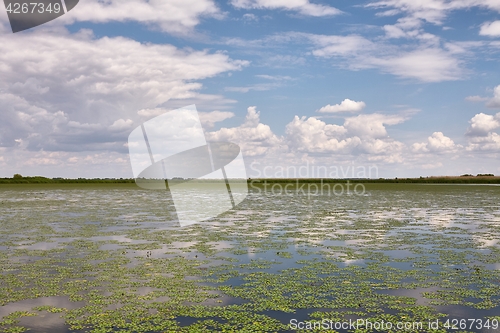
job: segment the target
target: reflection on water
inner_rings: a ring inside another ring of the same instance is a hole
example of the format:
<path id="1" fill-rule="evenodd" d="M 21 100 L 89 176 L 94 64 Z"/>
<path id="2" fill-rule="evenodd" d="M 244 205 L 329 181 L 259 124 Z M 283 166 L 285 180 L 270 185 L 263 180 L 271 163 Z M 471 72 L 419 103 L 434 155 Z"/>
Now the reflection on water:
<path id="1" fill-rule="evenodd" d="M 141 316 L 158 316 L 181 327 L 193 325 L 205 318 L 221 324 L 230 322 L 223 313 L 211 312 L 206 318 L 193 310 L 203 306 L 250 312 L 277 319 L 286 325 L 290 319 L 309 320 L 313 314 L 326 316 L 333 311 L 345 312 L 344 318 L 357 317 L 350 312 L 371 316 L 379 310 L 389 314 L 423 316 L 417 306 L 427 307 L 444 318 L 483 318 L 500 314 L 500 188 L 481 186 L 427 186 L 403 185 L 399 187 L 377 185 L 367 189 L 367 196 L 311 196 L 292 194 L 251 193 L 237 208 L 210 221 L 180 229 L 172 218 L 172 204 L 163 196 L 164 192 L 133 189 L 78 189 L 0 190 L 0 229 L 1 297 L 0 318 L 14 318 L 11 324 L 0 323 L 0 328 L 23 327 L 39 332 L 85 331 L 97 323 L 98 313 L 135 318 L 130 311 L 144 311 Z M 352 304 L 350 300 L 360 293 L 366 298 Z M 166 314 L 165 306 L 172 311 L 179 311 L 173 317 Z M 351 306 L 337 307 L 337 301 Z M 259 288 L 264 284 L 269 289 L 265 292 Z"/>
<path id="2" fill-rule="evenodd" d="M 25 311 L 37 307 L 49 306 L 50 307 L 64 307 L 70 309 L 75 309 L 84 306 L 85 302 L 71 302 L 66 296 L 54 296 L 50 297 L 42 297 L 34 299 L 29 299 L 11 303 L 6 306 L 0 307 L 0 318 L 3 318 L 11 313 L 18 311 Z M 40 333 L 61 332 L 67 332 L 64 318 L 62 318 L 60 313 L 50 313 L 46 312 L 32 317 L 25 317 L 21 318 L 20 323 L 23 327 L 29 328 L 30 332 Z"/>

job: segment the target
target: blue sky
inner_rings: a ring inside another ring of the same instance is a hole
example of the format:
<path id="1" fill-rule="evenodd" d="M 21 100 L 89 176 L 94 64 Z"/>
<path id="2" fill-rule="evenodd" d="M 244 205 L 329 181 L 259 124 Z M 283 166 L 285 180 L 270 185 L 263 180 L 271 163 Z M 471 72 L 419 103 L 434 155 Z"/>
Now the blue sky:
<path id="1" fill-rule="evenodd" d="M 126 147 L 128 134 L 143 122 L 169 110 L 195 104 L 200 111 L 207 139 L 237 142 L 242 148 L 249 176 L 257 177 L 267 165 L 268 176 L 279 176 L 280 168 L 305 166 L 309 170 L 322 166 L 332 171 L 350 168 L 359 171 L 377 168 L 377 177 L 404 177 L 490 173 L 500 174 L 500 66 L 500 0 L 405 0 L 365 1 L 260 0 L 108 1 L 82 0 L 71 12 L 47 24 L 14 34 L 10 30 L 5 10 L 0 9 L 0 178 L 17 174 L 56 177 L 133 177 Z"/>

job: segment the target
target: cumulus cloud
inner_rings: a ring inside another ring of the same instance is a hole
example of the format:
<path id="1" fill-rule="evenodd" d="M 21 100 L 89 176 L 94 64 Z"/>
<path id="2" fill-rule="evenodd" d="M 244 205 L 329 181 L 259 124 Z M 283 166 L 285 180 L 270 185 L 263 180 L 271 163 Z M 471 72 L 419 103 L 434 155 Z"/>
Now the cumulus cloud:
<path id="1" fill-rule="evenodd" d="M 292 122 L 287 125 L 286 130 L 286 138 L 289 148 L 298 152 L 319 153 L 337 153 L 358 155 L 359 154 L 365 154 L 384 155 L 381 158 L 385 161 L 400 161 L 399 155 L 404 147 L 402 143 L 394 140 L 388 136 L 385 125 L 394 125 L 405 121 L 406 117 L 395 115 L 370 114 L 347 118 L 342 126 L 331 124 L 327 124 L 321 120 L 313 117 L 308 118 L 304 117 L 300 118 L 296 116 Z"/>
<path id="2" fill-rule="evenodd" d="M 203 51 L 180 50 L 171 45 L 144 44 L 122 37 L 96 39 L 87 30 L 73 35 L 62 31 L 57 34 L 46 33 L 8 34 L 0 35 L 0 107 L 0 145 L 13 147 L 17 139 L 22 139 L 26 144 L 27 149 L 35 149 L 79 151 L 83 149 L 109 149 L 123 151 L 122 143 L 126 140 L 126 131 L 139 117 L 136 110 L 153 109 L 159 105 L 176 100 L 188 101 L 199 99 L 205 102 L 222 98 L 197 93 L 202 86 L 197 80 L 215 76 L 221 73 L 241 69 L 247 62 L 233 61 L 226 54 Z M 25 52 L 27 45 L 38 52 Z"/>
<path id="3" fill-rule="evenodd" d="M 206 133 L 208 141 L 218 141 L 233 142 L 239 144 L 246 156 L 256 156 L 263 155 L 275 147 L 281 145 L 282 139 L 274 134 L 269 126 L 261 123 L 260 120 L 260 112 L 256 110 L 255 105 L 247 108 L 247 114 L 244 123 L 238 127 L 228 128 L 221 128 L 220 130 Z"/>
<path id="4" fill-rule="evenodd" d="M 490 115 L 482 113 L 477 114 L 469 121 L 470 125 L 466 133 L 469 138 L 469 145 L 465 148 L 469 151 L 496 151 L 500 150 L 500 135 L 494 131 L 500 128 L 500 112 L 494 115 Z"/>
<path id="5" fill-rule="evenodd" d="M 360 144 L 360 138 L 344 138 L 347 133 L 347 129 L 342 126 L 327 124 L 321 120 L 313 117 L 308 118 L 295 116 L 293 120 L 286 127 L 286 135 L 290 147 L 295 150 L 305 152 L 336 152 L 344 150 L 345 151 Z"/>
<path id="6" fill-rule="evenodd" d="M 496 37 L 500 36 L 500 20 L 496 20 L 498 21 L 484 23 L 481 27 L 479 34 L 485 36 Z"/>
<path id="7" fill-rule="evenodd" d="M 389 136 L 388 135 L 385 125 L 394 125 L 399 124 L 407 120 L 408 117 L 401 115 L 387 115 L 375 113 L 373 114 L 359 115 L 359 116 L 347 118 L 343 126 L 348 130 L 350 134 L 361 137 L 367 137 L 377 139 L 385 138 Z"/>
<path id="8" fill-rule="evenodd" d="M 435 132 L 430 136 L 428 137 L 427 142 L 421 143 L 414 143 L 411 148 L 413 152 L 418 153 L 424 153 L 431 152 L 436 153 L 449 152 L 453 152 L 462 147 L 462 146 L 455 144 L 453 140 L 445 135 L 441 132 Z"/>
<path id="9" fill-rule="evenodd" d="M 495 116 L 482 113 L 478 113 L 470 121 L 470 125 L 467 130 L 466 134 L 470 136 L 479 136 L 484 137 L 488 135 L 488 133 L 500 127 L 500 113 L 497 113 Z"/>
<path id="10" fill-rule="evenodd" d="M 348 99 L 344 99 L 340 104 L 331 105 L 329 104 L 319 109 L 318 112 L 323 113 L 327 113 L 348 112 L 358 112 L 365 108 L 366 104 L 362 101 L 358 102 Z"/>
<path id="11" fill-rule="evenodd" d="M 212 141 L 226 141 L 238 143 L 242 148 L 244 155 L 252 159 L 279 161 L 292 164 L 302 161 L 308 161 L 311 155 L 320 154 L 328 159 L 329 154 L 336 153 L 346 156 L 357 156 L 364 153 L 374 161 L 382 161 L 391 163 L 402 162 L 401 154 L 404 150 L 404 144 L 389 137 L 385 128 L 386 125 L 394 125 L 405 121 L 408 117 L 397 115 L 391 115 L 373 114 L 347 118 L 343 125 L 328 124 L 321 120 L 314 117 L 300 117 L 296 116 L 286 126 L 284 136 L 276 136 L 268 125 L 262 124 L 260 120 L 260 114 L 255 107 L 248 107 L 244 123 L 238 127 L 228 128 L 222 128 L 217 131 L 207 133 L 207 140 Z"/>
<path id="12" fill-rule="evenodd" d="M 291 0 L 287 1 L 277 0 L 232 0 L 231 3 L 235 8 L 252 9 L 278 9 L 290 11 L 294 11 L 303 15 L 317 17 L 338 15 L 342 13 L 341 11 L 333 7 L 324 5 L 311 3 L 309 0 Z"/>
<path id="13" fill-rule="evenodd" d="M 488 136 L 478 137 L 473 137 L 470 141 L 469 145 L 465 148 L 469 151 L 500 151 L 500 134 L 493 132 L 491 132 L 486 135 Z"/>
<path id="14" fill-rule="evenodd" d="M 82 122 L 70 120 L 69 115 L 62 111 L 53 112 L 41 107 L 34 106 L 21 97 L 10 94 L 0 93 L 0 103 L 2 111 L 0 115 L 0 146 L 9 147 L 22 150 L 35 151 L 43 150 L 48 151 L 115 151 L 125 153 L 123 143 L 133 123 L 130 119 L 118 119 L 109 125 L 101 123 L 89 122 Z"/>

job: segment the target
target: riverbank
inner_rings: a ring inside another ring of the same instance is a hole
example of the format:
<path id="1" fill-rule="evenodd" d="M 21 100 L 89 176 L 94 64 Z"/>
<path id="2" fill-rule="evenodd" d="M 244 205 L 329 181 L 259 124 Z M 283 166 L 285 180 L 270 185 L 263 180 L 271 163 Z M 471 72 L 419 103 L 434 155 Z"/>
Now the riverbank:
<path id="1" fill-rule="evenodd" d="M 372 183 L 401 183 L 424 184 L 500 184 L 500 176 L 475 176 L 467 175 L 465 176 L 442 176 L 430 177 L 408 178 L 380 178 L 376 179 L 360 178 L 346 178 L 342 179 L 320 178 L 298 178 L 294 179 L 288 178 L 265 178 L 256 179 L 250 178 L 246 180 L 250 184 L 254 184 L 265 183 L 269 184 L 284 183 L 322 183 L 326 184 L 339 183 L 361 183 L 365 184 Z M 135 184 L 135 179 L 123 178 L 118 179 L 108 178 L 95 178 L 91 179 L 83 178 L 72 179 L 68 178 L 49 178 L 37 176 L 33 177 L 0 178 L 0 185 L 35 184 L 101 184 L 105 185 L 114 184 Z M 196 182 L 211 182 L 211 179 L 197 179 Z M 186 181 L 181 179 L 175 179 L 168 182 L 181 182 Z"/>

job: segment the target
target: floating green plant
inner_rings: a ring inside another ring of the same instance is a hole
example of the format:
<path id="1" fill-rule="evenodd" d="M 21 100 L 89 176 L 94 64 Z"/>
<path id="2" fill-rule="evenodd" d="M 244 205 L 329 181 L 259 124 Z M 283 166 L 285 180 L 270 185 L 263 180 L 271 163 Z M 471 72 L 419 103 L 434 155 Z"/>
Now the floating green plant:
<path id="1" fill-rule="evenodd" d="M 437 311 L 437 306 L 464 306 L 482 318 L 498 319 L 490 314 L 500 308 L 500 212 L 499 207 L 500 189 L 481 187 L 390 185 L 375 184 L 366 197 L 340 197 L 316 196 L 314 200 L 300 194 L 288 195 L 251 194 L 237 210 L 228 212 L 210 222 L 180 228 L 166 218 L 170 213 L 166 201 L 159 192 L 130 189 L 83 189 L 76 186 L 66 189 L 54 189 L 0 190 L 0 248 L 0 303 L 5 314 L 0 320 L 0 330 L 7 332 L 23 332 L 33 325 L 29 318 L 47 313 L 60 317 L 62 329 L 102 332 L 128 331 L 133 332 L 276 332 L 290 330 L 289 319 L 342 321 L 353 317 L 375 322 L 426 322 L 440 320 L 441 325 L 437 331 L 444 331 L 443 320 L 455 314 Z"/>

